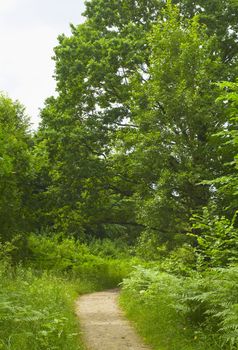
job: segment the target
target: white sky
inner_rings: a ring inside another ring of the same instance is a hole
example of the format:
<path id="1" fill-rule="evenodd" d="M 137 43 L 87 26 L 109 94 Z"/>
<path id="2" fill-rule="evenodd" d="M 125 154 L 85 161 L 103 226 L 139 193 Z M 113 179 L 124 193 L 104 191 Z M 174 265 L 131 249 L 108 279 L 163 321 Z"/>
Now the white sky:
<path id="1" fill-rule="evenodd" d="M 31 117 L 34 129 L 39 121 L 39 109 L 43 106 L 45 98 L 54 94 L 55 86 L 55 82 L 52 76 L 54 73 L 54 62 L 50 59 L 53 55 L 53 49 L 57 44 L 57 36 L 62 33 L 70 34 L 69 23 L 77 24 L 82 23 L 84 19 L 81 15 L 84 9 L 84 0 L 0 0 L 0 91 L 6 92 L 13 100 L 18 99 L 21 103 L 25 105 L 27 112 Z"/>

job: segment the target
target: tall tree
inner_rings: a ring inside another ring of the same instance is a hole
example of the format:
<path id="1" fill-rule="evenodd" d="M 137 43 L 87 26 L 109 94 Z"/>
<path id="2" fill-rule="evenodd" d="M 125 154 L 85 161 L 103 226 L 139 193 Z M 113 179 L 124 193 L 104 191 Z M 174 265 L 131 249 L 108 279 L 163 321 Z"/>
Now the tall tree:
<path id="1" fill-rule="evenodd" d="M 42 122 L 39 134 L 41 139 L 45 139 L 51 165 L 49 171 L 51 183 L 45 190 L 51 204 L 50 221 L 59 230 L 75 233 L 92 232 L 96 234 L 103 234 L 114 229 L 137 233 L 149 223 L 135 217 L 146 215 L 143 211 L 135 209 L 136 204 L 140 210 L 140 198 L 151 200 L 152 205 L 147 212 L 154 212 L 154 219 L 149 226 L 158 229 L 166 226 L 166 214 L 162 227 L 155 219 L 157 208 L 154 201 L 154 192 L 158 185 L 158 178 L 162 183 L 174 174 L 171 185 L 175 190 L 180 180 L 180 190 L 191 172 L 192 185 L 183 190 L 182 200 L 173 201 L 178 194 L 174 189 L 172 204 L 168 196 L 164 195 L 163 209 L 166 213 L 175 203 L 179 206 L 180 218 L 175 220 L 178 210 L 173 211 L 170 232 L 181 225 L 183 212 L 187 215 L 190 209 L 205 203 L 209 194 L 206 190 L 200 194 L 195 184 L 195 179 L 200 182 L 205 165 L 211 167 L 203 174 L 209 176 L 214 171 L 216 159 L 202 163 L 203 148 L 195 144 L 205 145 L 210 135 L 220 124 L 218 106 L 211 111 L 216 94 L 209 84 L 220 78 L 224 71 L 224 78 L 232 76 L 230 66 L 234 63 L 236 56 L 235 50 L 227 65 L 224 51 L 221 43 L 228 40 L 230 26 L 235 24 L 217 3 L 215 14 L 210 5 L 201 0 L 201 4 L 186 0 L 174 1 L 181 16 L 180 20 L 165 30 L 162 25 L 167 15 L 164 10 L 166 3 L 161 0 L 100 1 L 92 0 L 86 2 L 85 23 L 76 27 L 72 25 L 72 36 L 61 35 L 55 51 L 56 70 L 55 74 L 59 96 L 48 100 L 42 114 Z M 182 25 L 189 18 L 193 17 L 194 13 L 198 14 L 196 22 L 188 31 L 188 24 Z M 225 19 L 219 32 L 214 24 L 222 13 Z M 230 0 L 224 1 L 230 13 L 236 13 L 236 8 Z M 180 165 L 186 164 L 187 168 L 182 177 L 182 171 L 178 169 L 180 151 L 183 158 Z M 152 36 L 147 35 L 157 21 L 161 22 L 154 31 Z M 207 29 L 199 27 L 201 21 L 206 21 Z M 182 145 L 185 140 L 189 145 L 187 153 Z M 198 161 L 186 160 L 186 157 L 197 157 Z M 159 31 L 165 33 L 166 41 L 159 35 Z M 175 138 L 176 146 L 172 146 L 174 134 L 178 133 Z M 194 199 L 187 194 L 195 190 Z M 236 40 L 232 37 L 232 45 L 236 48 Z M 217 33 L 217 40 L 208 39 Z M 167 63 L 154 57 L 161 56 Z M 194 55 L 190 49 L 189 44 L 193 45 Z M 214 147 L 209 143 L 207 150 Z M 157 40 L 163 49 L 158 48 Z M 165 142 L 160 141 L 163 135 Z M 145 113 L 147 106 L 150 111 Z M 195 163 L 196 170 L 192 170 Z M 200 108 L 200 114 L 196 111 Z M 167 71 L 167 75 L 162 70 Z"/>
<path id="2" fill-rule="evenodd" d="M 22 106 L 18 102 L 14 102 L 6 96 L 2 94 L 0 96 L 0 240 L 7 240 L 20 231 L 24 231 L 28 226 L 29 212 L 26 204 L 30 194 L 29 184 L 30 185 L 32 172 L 30 162 L 31 157 L 29 148 L 30 144 L 30 135 L 28 129 L 29 125 Z"/>
<path id="3" fill-rule="evenodd" d="M 184 20 L 179 13 L 178 9 L 170 5 L 164 12 L 164 18 L 155 25 L 149 39 L 149 46 L 151 50 L 149 73 L 149 78 L 139 71 L 134 78 L 131 102 L 132 120 L 139 128 L 130 132 L 125 138 L 124 157 L 129 159 L 130 164 L 134 164 L 134 178 L 138 173 L 142 185 L 137 188 L 138 217 L 140 223 L 145 225 L 148 229 L 159 232 L 163 239 L 167 239 L 169 235 L 187 230 L 190 216 L 192 211 L 206 205 L 211 195 L 209 188 L 198 184 L 204 179 L 210 179 L 221 170 L 219 156 L 216 149 L 216 143 L 210 136 L 222 127 L 224 119 L 219 107 L 214 103 L 218 94 L 218 88 L 212 84 L 222 77 L 224 65 L 214 42 L 215 38 L 209 38 L 205 29 L 200 25 L 197 16 L 189 20 Z"/>

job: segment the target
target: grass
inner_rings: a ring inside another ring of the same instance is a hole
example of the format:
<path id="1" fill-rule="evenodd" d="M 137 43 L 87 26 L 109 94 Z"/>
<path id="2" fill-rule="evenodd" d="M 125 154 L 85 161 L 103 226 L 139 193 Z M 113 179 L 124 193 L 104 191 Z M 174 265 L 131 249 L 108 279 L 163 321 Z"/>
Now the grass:
<path id="1" fill-rule="evenodd" d="M 84 350 L 83 346 L 80 340 L 79 327 L 78 322 L 74 313 L 74 303 L 78 293 L 86 291 L 89 286 L 81 285 L 51 275 L 47 273 L 37 275 L 31 269 L 26 270 L 20 267 L 10 271 L 3 271 L 3 265 L 1 269 L 0 310 L 0 349 L 9 350 L 55 350 L 59 349 L 64 350 Z"/>
<path id="2" fill-rule="evenodd" d="M 75 301 L 80 295 L 109 287 L 114 287 L 118 277 L 118 273 L 113 265 L 109 266 L 109 275 L 100 281 L 96 278 L 83 279 L 71 278 L 59 274 L 57 276 L 51 272 L 37 272 L 30 268 L 27 269 L 20 266 L 16 268 L 10 268 L 2 262 L 0 277 L 0 349 L 11 350 L 85 350 L 81 339 L 80 330 L 80 326 L 75 314 Z M 115 271 L 114 279 L 111 280 L 113 267 Z"/>
<path id="3" fill-rule="evenodd" d="M 155 350 L 220 350 L 224 349 L 217 344 L 215 338 L 211 333 L 203 331 L 200 326 L 196 327 L 186 315 L 186 311 L 181 309 L 182 305 L 176 305 L 177 299 L 176 293 L 180 294 L 180 288 L 183 288 L 180 280 L 173 276 L 163 273 L 156 275 L 152 272 L 141 269 L 137 271 L 125 280 L 123 289 L 120 299 L 120 303 L 128 318 L 133 322 L 139 333 L 145 341 L 148 344 Z"/>
<path id="4" fill-rule="evenodd" d="M 108 263 L 107 269 L 103 268 L 105 274 L 104 279 L 97 275 L 98 265 L 88 267 L 88 272 L 85 268 L 84 274 L 77 277 L 76 273 L 68 273 L 60 271 L 41 271 L 21 266 L 13 267 L 2 259 L 0 262 L 0 349 L 11 350 L 85 350 L 81 340 L 80 327 L 78 320 L 75 314 L 75 301 L 80 295 L 98 290 L 102 290 L 108 287 L 115 287 L 120 278 L 122 271 L 120 265 L 112 262 Z"/>
<path id="5" fill-rule="evenodd" d="M 149 263 L 139 266 L 140 261 L 124 253 L 120 256 L 117 245 L 106 242 L 97 242 L 90 247 L 70 239 L 62 240 L 46 237 L 38 238 L 32 235 L 28 260 L 24 262 L 24 266 L 14 263 L 9 252 L 13 251 L 10 243 L 0 248 L 0 350 L 85 350 L 81 339 L 80 326 L 75 315 L 75 301 L 79 295 L 95 291 L 113 288 L 124 279 L 120 302 L 129 319 L 133 321 L 138 331 L 149 345 L 155 350 L 236 350 L 238 345 L 237 326 L 238 315 L 237 300 L 238 270 L 236 266 L 225 269 L 214 269 L 202 274 L 193 272 L 191 276 L 176 275 L 164 272 L 155 263 Z"/>
<path id="6" fill-rule="evenodd" d="M 173 313 L 169 308 L 164 305 L 142 305 L 137 298 L 137 301 L 134 296 L 127 293 L 122 293 L 120 301 L 122 307 L 125 311 L 127 316 L 134 324 L 139 334 L 140 334 L 147 344 L 151 345 L 153 350 L 193 350 L 216 349 L 209 346 L 206 340 L 202 341 L 199 337 L 198 333 L 192 329 L 186 326 L 181 318 Z"/>
<path id="7" fill-rule="evenodd" d="M 75 313 L 75 300 L 82 294 L 116 287 L 128 273 L 131 268 L 131 264 L 128 259 L 119 259 L 93 255 L 86 246 L 78 244 L 71 240 L 66 240 L 60 243 L 53 239 L 48 238 L 39 240 L 34 238 L 34 246 L 30 257 L 23 266 L 10 264 L 11 259 L 0 254 L 0 350 L 84 350 L 80 332 L 80 326 Z M 2 252 L 7 251 L 6 247 L 2 247 Z"/>

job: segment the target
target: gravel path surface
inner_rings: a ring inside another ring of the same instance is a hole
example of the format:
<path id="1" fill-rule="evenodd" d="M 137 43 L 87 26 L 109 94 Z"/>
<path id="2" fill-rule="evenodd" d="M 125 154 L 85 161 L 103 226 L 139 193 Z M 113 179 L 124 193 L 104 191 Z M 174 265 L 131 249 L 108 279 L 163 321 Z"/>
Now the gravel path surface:
<path id="1" fill-rule="evenodd" d="M 108 291 L 90 294 L 80 297 L 77 302 L 77 314 L 80 320 L 82 332 L 83 332 L 85 342 L 88 350 L 149 350 L 149 348 L 143 344 L 143 341 L 138 337 L 129 321 L 126 320 L 118 306 L 117 300 L 119 293 L 117 289 Z"/>

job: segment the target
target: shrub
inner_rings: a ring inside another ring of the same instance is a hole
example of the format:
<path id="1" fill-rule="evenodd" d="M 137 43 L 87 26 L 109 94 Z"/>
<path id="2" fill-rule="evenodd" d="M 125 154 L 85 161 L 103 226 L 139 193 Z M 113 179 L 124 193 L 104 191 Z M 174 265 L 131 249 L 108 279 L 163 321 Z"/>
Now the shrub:
<path id="1" fill-rule="evenodd" d="M 80 280 L 89 282 L 94 285 L 94 289 L 112 288 L 117 286 L 128 273 L 130 270 L 133 263 L 129 258 L 116 258 L 114 254 L 116 249 L 113 243 L 105 242 L 95 242 L 91 245 L 88 246 L 72 238 L 63 238 L 59 236 L 55 236 L 51 237 L 47 236 L 41 236 L 31 235 L 29 238 L 29 249 L 31 253 L 31 259 L 28 264 L 35 269 L 46 270 L 51 270 L 57 273 L 64 273 Z M 111 253 L 113 252 L 113 256 L 105 256 L 109 249 Z M 101 254 L 95 255 L 92 253 L 100 250 L 101 246 Z"/>
<path id="2" fill-rule="evenodd" d="M 132 253 L 132 247 L 128 246 L 123 240 L 117 239 L 113 240 L 106 238 L 104 239 L 93 239 L 88 242 L 88 247 L 90 251 L 92 254 L 103 258 L 114 259 L 127 259 L 131 257 Z"/>
<path id="3" fill-rule="evenodd" d="M 178 275 L 184 276 L 188 276 L 192 274 L 194 271 L 196 267 L 196 259 L 195 250 L 192 246 L 188 244 L 184 244 L 183 246 L 175 248 L 175 249 L 168 254 L 168 257 L 161 261 L 160 268 L 164 271 Z"/>
<path id="4" fill-rule="evenodd" d="M 203 210 L 202 215 L 194 214 L 192 218 L 193 226 L 195 233 L 190 235 L 196 239 L 197 243 L 196 254 L 197 252 L 197 266 L 201 269 L 205 269 L 208 267 L 224 267 L 229 265 L 229 264 L 238 262 L 238 229 L 234 225 L 237 214 L 236 212 L 232 220 L 230 220 L 224 216 L 220 217 L 214 214 L 213 210 L 209 210 L 206 206 Z"/>
<path id="5" fill-rule="evenodd" d="M 138 240 L 137 239 L 137 244 L 135 248 L 136 255 L 140 258 L 146 261 L 156 261 L 160 260 L 166 256 L 167 254 L 167 248 L 166 244 L 161 244 L 159 237 L 157 233 L 153 233 L 149 231 L 144 231 L 140 236 Z"/>

